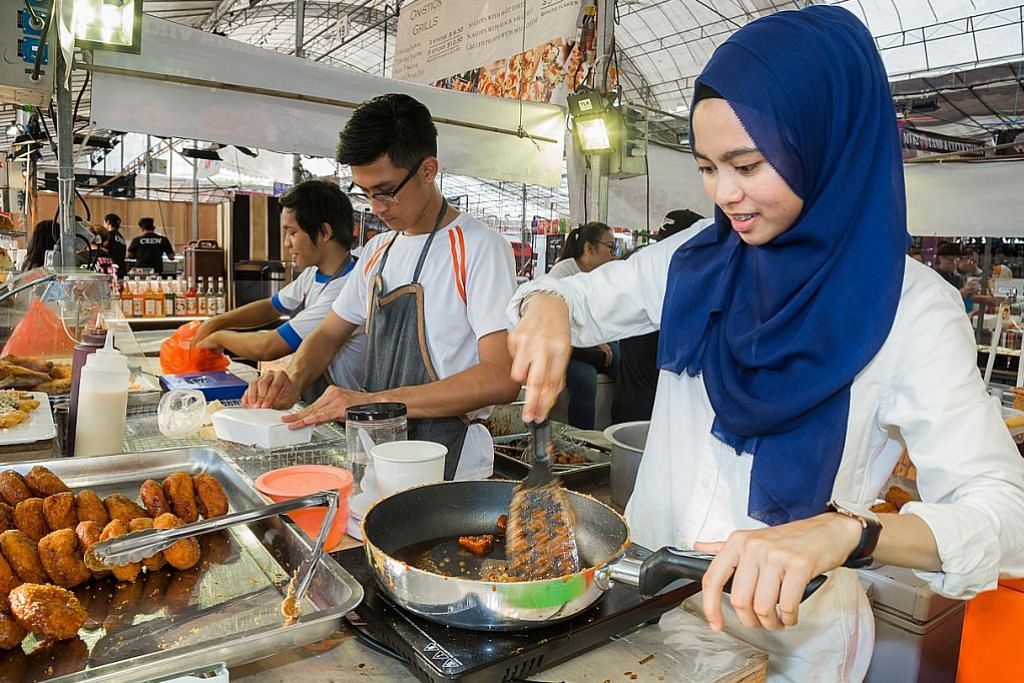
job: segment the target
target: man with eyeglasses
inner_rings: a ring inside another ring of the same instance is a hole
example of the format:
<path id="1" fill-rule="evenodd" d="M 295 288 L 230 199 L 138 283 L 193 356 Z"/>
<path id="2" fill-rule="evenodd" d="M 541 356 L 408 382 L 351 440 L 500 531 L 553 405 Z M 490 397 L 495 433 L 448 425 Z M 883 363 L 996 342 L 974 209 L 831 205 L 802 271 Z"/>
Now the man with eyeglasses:
<path id="1" fill-rule="evenodd" d="M 515 400 L 520 387 L 511 380 L 504 309 L 515 290 L 515 270 L 511 247 L 503 237 L 474 218 L 448 205 L 434 181 L 438 174 L 437 132 L 426 106 L 403 93 L 372 98 L 356 109 L 340 135 L 337 160 L 352 167 L 351 197 L 368 201 L 371 209 L 391 230 L 368 241 L 351 282 L 335 300 L 332 310 L 296 353 L 287 371 L 266 374 L 251 385 L 243 398 L 244 405 L 282 408 L 292 406 L 301 391 L 325 367 L 331 356 L 356 330 L 365 325 L 367 340 L 367 394 L 331 387 L 313 404 L 284 420 L 294 427 L 344 419 L 348 407 L 359 404 L 396 401 L 408 405 L 409 438 L 446 444 L 445 480 L 489 477 L 493 469 L 493 442 L 482 423 L 494 405 Z"/>

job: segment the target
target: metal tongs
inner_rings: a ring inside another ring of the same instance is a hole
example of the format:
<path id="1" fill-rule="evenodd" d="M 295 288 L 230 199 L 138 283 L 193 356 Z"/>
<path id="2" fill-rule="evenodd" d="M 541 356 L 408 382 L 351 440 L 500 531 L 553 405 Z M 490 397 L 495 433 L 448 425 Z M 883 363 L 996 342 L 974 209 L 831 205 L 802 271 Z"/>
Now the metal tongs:
<path id="1" fill-rule="evenodd" d="M 287 501 L 186 524 L 170 529 L 148 529 L 134 532 L 95 544 L 87 553 L 86 564 L 100 566 L 120 566 L 142 561 L 186 538 L 225 529 L 230 527 L 276 516 L 299 509 L 328 506 L 328 509 L 315 542 L 313 552 L 302 564 L 296 574 L 302 577 L 296 588 L 295 605 L 300 604 L 324 553 L 324 548 L 328 532 L 337 513 L 339 498 L 338 491 L 328 490 Z"/>

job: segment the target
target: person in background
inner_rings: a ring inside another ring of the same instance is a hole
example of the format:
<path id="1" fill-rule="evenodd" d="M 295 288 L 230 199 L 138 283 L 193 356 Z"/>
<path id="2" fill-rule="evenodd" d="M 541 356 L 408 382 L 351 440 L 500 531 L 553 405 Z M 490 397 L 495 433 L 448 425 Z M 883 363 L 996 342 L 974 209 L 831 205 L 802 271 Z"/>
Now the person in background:
<path id="1" fill-rule="evenodd" d="M 596 419 L 597 374 L 601 372 L 616 380 L 619 367 L 619 346 L 616 341 L 583 348 L 574 348 L 566 374 L 566 387 L 568 394 L 567 418 L 569 424 L 580 429 L 594 430 Z M 559 279 L 577 274 L 591 271 L 615 259 L 615 244 L 614 233 L 609 226 L 601 222 L 589 222 L 570 231 L 566 238 L 560 253 L 560 259 L 547 274 L 548 278 Z"/>
<path id="2" fill-rule="evenodd" d="M 977 250 L 973 249 L 968 249 L 963 251 L 963 253 L 956 266 L 957 272 L 966 280 L 973 278 L 980 278 L 983 272 L 979 265 L 979 255 Z"/>
<path id="3" fill-rule="evenodd" d="M 56 221 L 50 220 L 44 220 L 37 223 L 29 239 L 24 259 L 20 270 L 26 271 L 42 267 L 45 263 L 46 252 L 55 249 L 59 232 L 59 227 Z"/>
<path id="4" fill-rule="evenodd" d="M 170 259 L 174 259 L 175 253 L 172 245 L 168 237 L 155 233 L 155 224 L 152 217 L 142 217 L 137 224 L 142 231 L 141 235 L 135 237 L 127 247 L 127 257 L 135 259 L 137 267 L 150 268 L 158 275 L 163 274 L 163 259 L 165 255 Z"/>
<path id="5" fill-rule="evenodd" d="M 364 102 L 354 111 L 340 134 L 337 161 L 350 167 L 353 181 L 348 194 L 362 197 L 390 230 L 367 241 L 358 266 L 326 317 L 298 349 L 287 370 L 266 373 L 250 385 L 241 402 L 250 407 L 288 408 L 357 329 L 365 328 L 367 339 L 366 394 L 331 386 L 315 403 L 284 419 L 292 428 L 344 419 L 349 406 L 374 402 L 402 402 L 408 407 L 408 439 L 432 441 L 446 445 L 445 480 L 487 478 L 493 471 L 493 441 L 483 423 L 494 405 L 511 402 L 518 396 L 519 385 L 511 380 L 505 308 L 516 286 L 512 248 L 504 237 L 475 218 L 449 205 L 438 187 L 437 131 L 428 108 L 407 94 L 386 94 Z"/>
<path id="6" fill-rule="evenodd" d="M 934 270 L 947 282 L 958 290 L 964 302 L 965 310 L 969 313 L 973 307 L 973 296 L 979 293 L 978 281 L 974 280 L 969 282 L 959 271 L 960 264 L 963 259 L 961 248 L 955 243 L 947 242 L 940 245 L 936 252 L 936 262 Z"/>
<path id="7" fill-rule="evenodd" d="M 656 360 L 660 333 L 655 331 L 647 334 L 620 340 L 620 365 L 615 387 L 611 411 L 612 423 L 617 423 L 651 420 L 659 372 Z M 689 209 L 679 209 L 668 212 L 658 232 L 652 234 L 652 240 L 661 241 L 703 220 L 712 221 Z"/>
<path id="8" fill-rule="evenodd" d="M 115 266 L 118 279 L 123 279 L 126 274 L 126 266 L 127 242 L 121 231 L 121 217 L 115 213 L 109 213 L 105 215 L 103 225 L 107 232 L 103 236 L 103 247 L 108 253 Z"/>
<path id="9" fill-rule="evenodd" d="M 924 261 L 921 249 L 919 247 L 911 245 L 907 250 L 907 256 L 919 262 L 924 263 Z"/>
<path id="10" fill-rule="evenodd" d="M 303 269 L 299 276 L 271 298 L 259 300 L 206 320 L 198 330 L 194 341 L 201 347 L 226 351 L 249 360 L 276 360 L 296 351 L 328 313 L 357 264 L 350 251 L 353 241 L 353 211 L 349 199 L 335 184 L 320 180 L 308 180 L 292 187 L 278 200 L 281 207 L 280 222 L 287 245 L 296 265 Z M 325 376 L 313 382 L 304 397 L 311 403 L 331 385 L 358 391 L 365 380 L 365 336 L 358 329 L 334 356 Z M 282 314 L 291 317 L 272 331 L 243 331 L 277 322 Z"/>
<path id="11" fill-rule="evenodd" d="M 977 344 L 957 293 L 926 267 L 908 258 L 907 208 L 900 138 L 886 70 L 871 32 L 852 12 L 834 5 L 812 5 L 798 11 L 782 11 L 749 22 L 720 44 L 695 82 L 690 111 L 690 145 L 707 194 L 716 204 L 714 225 L 687 229 L 624 260 L 572 278 L 534 281 L 521 287 L 509 306 L 514 379 L 526 382 L 524 421 L 543 419 L 557 398 L 571 347 L 660 329 L 658 389 L 646 447 L 625 513 L 632 541 L 647 548 L 673 545 L 715 555 L 691 604 L 716 631 L 724 629 L 768 653 L 769 682 L 862 682 L 875 649 L 873 612 L 856 570 L 873 562 L 910 568 L 934 592 L 959 600 L 997 588 L 1000 578 L 1024 576 L 1024 463 L 977 369 Z M 916 468 L 920 498 L 889 514 L 870 511 L 905 449 Z M 661 619 L 661 629 L 671 636 L 683 622 L 676 610 Z M 812 577 L 825 573 L 829 579 L 807 600 L 801 598 Z"/>

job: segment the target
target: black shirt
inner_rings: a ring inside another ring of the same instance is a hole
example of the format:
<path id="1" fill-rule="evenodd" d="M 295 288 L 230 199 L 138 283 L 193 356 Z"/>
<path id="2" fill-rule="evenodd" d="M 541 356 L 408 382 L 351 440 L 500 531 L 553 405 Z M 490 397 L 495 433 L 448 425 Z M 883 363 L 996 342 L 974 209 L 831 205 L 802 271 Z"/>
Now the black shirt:
<path id="1" fill-rule="evenodd" d="M 165 253 L 169 257 L 173 258 L 174 252 L 171 242 L 164 236 L 151 231 L 135 237 L 126 251 L 135 255 L 136 266 L 152 268 L 156 274 L 163 274 L 163 264 L 162 257 Z"/>
<path id="2" fill-rule="evenodd" d="M 941 277 L 958 290 L 964 286 L 965 282 L 964 277 L 957 272 L 946 272 L 936 268 L 935 270 Z"/>
<path id="3" fill-rule="evenodd" d="M 653 332 L 646 335 L 620 340 L 620 368 L 614 391 L 611 413 L 612 423 L 617 423 L 651 419 L 659 372 L 656 361 L 659 338 L 659 332 Z"/>
<path id="4" fill-rule="evenodd" d="M 126 274 L 125 267 L 125 262 L 127 246 L 126 240 L 120 232 L 116 230 L 112 230 L 108 232 L 104 246 L 113 262 L 117 265 L 117 275 L 119 279 L 124 278 Z"/>

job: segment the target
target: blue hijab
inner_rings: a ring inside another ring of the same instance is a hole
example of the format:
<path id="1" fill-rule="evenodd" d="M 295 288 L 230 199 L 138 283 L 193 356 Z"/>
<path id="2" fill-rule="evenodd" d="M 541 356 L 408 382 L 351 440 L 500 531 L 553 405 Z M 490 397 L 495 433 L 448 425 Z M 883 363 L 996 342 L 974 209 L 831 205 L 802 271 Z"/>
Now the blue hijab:
<path id="1" fill-rule="evenodd" d="M 671 261 L 661 324 L 658 365 L 675 373 L 701 374 L 716 416 L 711 432 L 738 452 L 754 455 L 747 514 L 771 526 L 822 513 L 830 497 L 846 440 L 852 380 L 877 354 L 890 331 L 901 294 L 907 243 L 904 179 L 895 113 L 883 64 L 866 27 L 850 12 L 833 6 L 812 6 L 802 10 L 777 13 L 745 25 L 717 49 L 697 81 L 697 92 L 709 88 L 726 99 L 763 155 L 805 205 L 793 226 L 765 246 L 747 246 L 731 228 L 729 219 L 716 207 L 715 222 L 677 250 Z"/>

